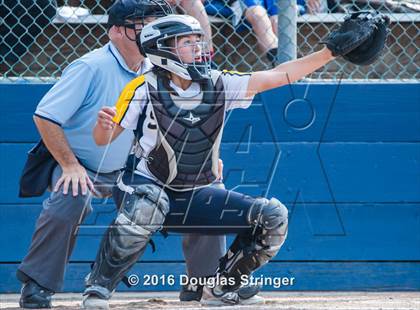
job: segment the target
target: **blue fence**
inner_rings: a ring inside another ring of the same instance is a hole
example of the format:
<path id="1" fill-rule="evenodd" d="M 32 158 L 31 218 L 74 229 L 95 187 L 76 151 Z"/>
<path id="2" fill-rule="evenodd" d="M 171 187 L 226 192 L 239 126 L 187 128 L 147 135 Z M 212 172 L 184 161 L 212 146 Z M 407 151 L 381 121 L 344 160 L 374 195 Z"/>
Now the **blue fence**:
<path id="1" fill-rule="evenodd" d="M 285 87 L 259 95 L 249 110 L 236 110 L 229 116 L 222 147 L 222 156 L 225 166 L 225 182 L 227 187 L 254 195 L 276 196 L 288 206 L 290 213 L 289 237 L 277 257 L 258 273 L 269 278 L 293 278 L 293 282 L 279 287 L 267 284 L 266 289 L 293 290 L 420 290 L 420 88 L 418 83 L 373 83 L 361 84 L 344 82 L 340 84 L 299 84 Z M 0 156 L 2 165 L 0 181 L 0 219 L 1 223 L 0 246 L 0 292 L 18 292 L 19 284 L 13 276 L 19 262 L 26 253 L 40 208 L 42 199 L 18 199 L 17 194 L 18 178 L 29 148 L 39 138 L 31 117 L 36 104 L 51 85 L 39 84 L 0 84 L 1 115 Z M 114 205 L 105 201 L 97 201 L 95 210 L 81 228 L 78 243 L 66 274 L 65 291 L 82 291 L 84 276 L 89 272 L 89 264 L 94 258 L 103 229 L 94 227 L 108 224 L 115 214 Z M 185 271 L 179 235 L 171 235 L 166 239 L 158 235 L 155 239 L 158 251 L 153 254 L 149 250 L 133 270 L 142 280 L 144 275 L 173 275 L 177 277 Z M 174 290 L 180 288 L 177 280 L 173 286 L 160 282 L 157 286 L 138 285 L 130 290 Z"/>

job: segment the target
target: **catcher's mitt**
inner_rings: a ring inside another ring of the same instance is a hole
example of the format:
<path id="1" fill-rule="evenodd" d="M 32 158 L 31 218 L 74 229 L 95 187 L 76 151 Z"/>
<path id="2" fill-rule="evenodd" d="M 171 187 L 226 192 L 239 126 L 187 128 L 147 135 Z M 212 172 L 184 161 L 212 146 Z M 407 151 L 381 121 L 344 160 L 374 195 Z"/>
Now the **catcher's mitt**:
<path id="1" fill-rule="evenodd" d="M 351 14 L 345 17 L 344 21 L 337 30 L 331 32 L 323 43 L 332 51 L 333 56 L 342 56 L 347 60 L 355 64 L 362 65 L 367 65 L 373 63 L 379 56 L 385 44 L 388 32 L 389 18 L 386 16 L 375 11 L 359 11 Z"/>

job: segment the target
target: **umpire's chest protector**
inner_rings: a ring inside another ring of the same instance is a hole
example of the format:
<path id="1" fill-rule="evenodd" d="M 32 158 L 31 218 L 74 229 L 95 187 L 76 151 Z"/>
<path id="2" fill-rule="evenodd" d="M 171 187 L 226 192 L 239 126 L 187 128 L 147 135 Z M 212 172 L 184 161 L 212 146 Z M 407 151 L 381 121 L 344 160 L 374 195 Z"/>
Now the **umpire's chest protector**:
<path id="1" fill-rule="evenodd" d="M 156 145 L 149 154 L 147 166 L 150 172 L 163 183 L 167 185 L 174 190 L 187 190 L 212 183 L 218 177 L 218 166 L 219 152 L 225 117 L 225 96 L 222 79 L 216 71 L 213 78 L 201 86 L 201 92 L 196 96 L 187 98 L 178 96 L 165 87 L 165 77 L 149 72 L 146 76 L 147 86 L 158 130 Z"/>

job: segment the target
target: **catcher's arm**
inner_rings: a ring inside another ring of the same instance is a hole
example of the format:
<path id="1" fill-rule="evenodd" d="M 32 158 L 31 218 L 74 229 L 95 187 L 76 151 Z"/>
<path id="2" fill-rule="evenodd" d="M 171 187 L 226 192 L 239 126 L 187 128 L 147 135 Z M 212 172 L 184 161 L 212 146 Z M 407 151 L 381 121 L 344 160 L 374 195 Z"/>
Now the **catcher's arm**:
<path id="1" fill-rule="evenodd" d="M 265 71 L 261 71 L 252 73 L 250 80 L 248 84 L 247 97 L 251 96 L 264 91 L 285 85 L 296 81 L 315 71 L 335 58 L 327 47 L 324 47 L 321 51 L 315 52 L 304 57 L 281 64 L 273 69 Z"/>

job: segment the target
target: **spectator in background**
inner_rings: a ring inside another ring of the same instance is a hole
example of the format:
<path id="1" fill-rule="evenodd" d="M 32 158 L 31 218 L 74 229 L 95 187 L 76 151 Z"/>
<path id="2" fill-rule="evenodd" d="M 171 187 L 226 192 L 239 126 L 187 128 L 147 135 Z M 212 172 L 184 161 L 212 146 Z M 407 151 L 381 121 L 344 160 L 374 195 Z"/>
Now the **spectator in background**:
<path id="1" fill-rule="evenodd" d="M 298 5 L 303 5 L 305 9 L 304 13 L 309 14 L 328 13 L 328 4 L 327 0 L 298 0 Z"/>
<path id="2" fill-rule="evenodd" d="M 268 59 L 275 67 L 277 59 L 277 54 L 278 40 L 277 33 L 278 17 L 277 0 L 241 0 L 243 7 L 246 20 L 250 23 L 258 41 L 258 43 Z"/>
<path id="3" fill-rule="evenodd" d="M 250 23 L 260 46 L 268 59 L 275 67 L 277 59 L 278 38 L 277 34 L 278 30 L 278 15 L 277 0 L 240 0 L 244 8 L 245 19 Z M 299 4 L 305 7 L 305 13 L 312 14 L 323 13 L 327 13 L 328 9 L 327 0 L 298 0 L 298 4 Z"/>
<path id="4" fill-rule="evenodd" d="M 212 15 L 230 19 L 235 27 L 244 19 L 249 22 L 253 30 L 258 41 L 258 44 L 273 66 L 276 64 L 277 56 L 278 39 L 277 36 L 277 16 L 278 12 L 276 4 L 276 0 L 205 0 L 206 9 L 209 14 Z"/>
<path id="5" fill-rule="evenodd" d="M 167 0 L 170 4 L 174 6 L 181 11 L 181 13 L 195 17 L 199 22 L 205 33 L 206 39 L 209 45 L 211 56 L 214 54 L 214 48 L 212 42 L 212 34 L 211 25 L 207 13 L 203 4 L 204 0 Z"/>

